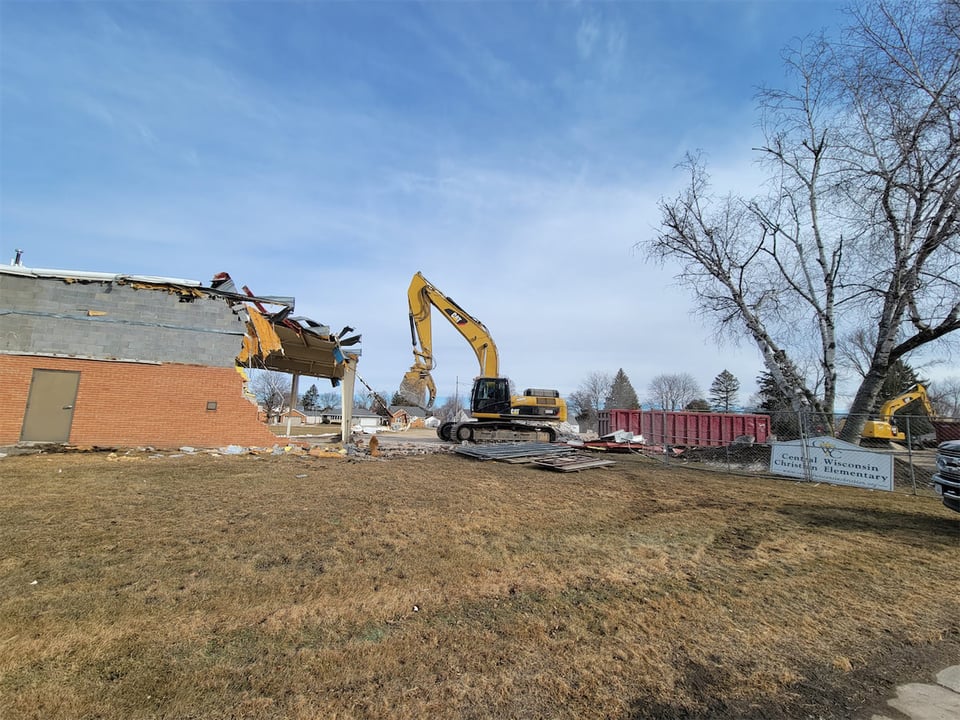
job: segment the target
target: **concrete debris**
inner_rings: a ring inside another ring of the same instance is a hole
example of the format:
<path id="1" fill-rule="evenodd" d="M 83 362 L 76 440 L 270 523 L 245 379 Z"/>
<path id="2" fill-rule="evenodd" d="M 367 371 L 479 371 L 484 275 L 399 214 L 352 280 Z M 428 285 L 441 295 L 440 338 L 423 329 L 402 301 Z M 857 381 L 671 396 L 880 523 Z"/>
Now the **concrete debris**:
<path id="1" fill-rule="evenodd" d="M 631 432 L 623 430 L 618 430 L 611 433 L 601 436 L 600 440 L 608 442 L 619 443 L 639 444 L 642 445 L 646 443 L 642 435 L 635 435 Z"/>
<path id="2" fill-rule="evenodd" d="M 580 430 L 579 425 L 566 422 L 562 422 L 557 425 L 556 428 L 560 437 L 567 438 L 579 438 L 580 434 Z"/>
<path id="3" fill-rule="evenodd" d="M 204 455 L 213 457 L 234 456 L 247 456 L 257 459 L 263 456 L 292 456 L 297 457 L 380 461 L 392 458 L 450 452 L 451 447 L 438 441 L 413 438 L 401 440 L 399 435 L 387 432 L 369 435 L 361 433 L 353 437 L 350 443 L 344 445 L 339 442 L 339 435 L 316 437 L 284 438 L 289 444 L 266 447 L 232 445 L 216 448 L 199 448 L 188 446 L 165 450 L 145 446 L 132 448 L 103 448 L 91 446 L 72 446 L 60 444 L 27 447 L 5 446 L 0 447 L 0 458 L 25 454 L 73 453 L 109 453 L 105 458 L 110 461 L 127 461 L 176 459 Z M 388 435 L 391 440 L 380 439 Z"/>
<path id="4" fill-rule="evenodd" d="M 320 458 L 338 458 L 342 457 L 346 454 L 344 450 L 336 451 L 330 450 L 317 446 L 310 448 L 307 452 L 308 456 Z"/>

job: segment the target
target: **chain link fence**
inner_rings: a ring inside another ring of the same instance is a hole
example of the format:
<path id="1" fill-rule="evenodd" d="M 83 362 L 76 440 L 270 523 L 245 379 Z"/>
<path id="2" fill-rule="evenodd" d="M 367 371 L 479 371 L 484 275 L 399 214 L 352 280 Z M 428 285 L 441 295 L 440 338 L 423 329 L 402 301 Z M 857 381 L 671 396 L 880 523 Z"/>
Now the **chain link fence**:
<path id="1" fill-rule="evenodd" d="M 649 418 L 637 451 L 666 463 L 732 473 L 784 476 L 795 479 L 867 487 L 936 498 L 932 477 L 936 472 L 936 445 L 944 440 L 960 438 L 960 418 L 931 418 L 925 415 L 896 415 L 895 424 L 865 418 L 864 434 L 858 446 L 849 446 L 836 439 L 839 429 L 855 418 L 838 414 L 833 421 L 810 411 L 769 413 L 769 426 L 757 425 L 755 434 L 742 434 L 735 437 L 705 436 L 702 422 L 691 430 L 683 423 L 673 423 L 664 411 L 661 419 Z M 722 430 L 725 421 L 722 416 L 718 422 Z M 660 411 L 642 411 L 655 416 Z"/>

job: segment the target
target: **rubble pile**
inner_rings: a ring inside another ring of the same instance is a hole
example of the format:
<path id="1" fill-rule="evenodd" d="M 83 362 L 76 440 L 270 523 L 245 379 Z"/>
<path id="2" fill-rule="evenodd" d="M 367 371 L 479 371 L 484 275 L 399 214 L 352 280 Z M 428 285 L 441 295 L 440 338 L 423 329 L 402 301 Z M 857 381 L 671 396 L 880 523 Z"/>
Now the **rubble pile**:
<path id="1" fill-rule="evenodd" d="M 16 447 L 3 448 L 0 457 L 24 454 L 85 453 L 107 453 L 106 459 L 112 461 L 123 461 L 166 458 L 174 459 L 193 455 L 271 457 L 276 456 L 288 456 L 325 459 L 375 460 L 450 452 L 450 446 L 435 442 L 423 442 L 413 438 L 409 440 L 382 442 L 374 435 L 355 434 L 348 443 L 325 441 L 320 443 L 308 442 L 296 442 L 268 447 L 248 447 L 233 445 L 217 448 L 200 448 L 185 446 L 172 450 L 167 450 L 144 446 L 131 448 L 53 444 L 20 448 Z"/>

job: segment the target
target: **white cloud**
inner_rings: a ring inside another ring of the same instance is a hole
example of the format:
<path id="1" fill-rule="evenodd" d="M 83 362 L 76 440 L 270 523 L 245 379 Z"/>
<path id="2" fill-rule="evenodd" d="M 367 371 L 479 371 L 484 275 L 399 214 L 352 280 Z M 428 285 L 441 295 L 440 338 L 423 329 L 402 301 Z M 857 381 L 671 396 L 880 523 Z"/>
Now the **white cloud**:
<path id="1" fill-rule="evenodd" d="M 576 34 L 576 44 L 579 56 L 582 60 L 586 60 L 590 59 L 599 40 L 601 35 L 600 23 L 594 18 L 588 17 L 581 21 Z"/>

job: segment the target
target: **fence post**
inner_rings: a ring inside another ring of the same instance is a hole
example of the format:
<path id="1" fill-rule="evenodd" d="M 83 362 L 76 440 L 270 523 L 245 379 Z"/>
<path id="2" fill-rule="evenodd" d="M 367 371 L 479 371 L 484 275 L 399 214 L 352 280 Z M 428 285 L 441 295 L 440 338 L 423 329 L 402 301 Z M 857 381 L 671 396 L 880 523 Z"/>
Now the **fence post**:
<path id="1" fill-rule="evenodd" d="M 917 489 L 915 475 L 913 456 L 912 452 L 913 446 L 910 420 L 910 416 L 906 416 L 906 435 L 908 454 L 908 462 L 909 470 L 913 492 L 913 495 L 917 496 Z"/>
<path id="2" fill-rule="evenodd" d="M 798 430 L 800 438 L 804 468 L 804 479 L 809 482 L 813 480 L 810 469 L 808 440 L 808 434 L 805 419 L 805 411 L 801 408 L 797 410 L 798 422 Z"/>
<path id="3" fill-rule="evenodd" d="M 661 413 L 661 435 L 663 451 L 664 463 L 668 463 L 670 459 L 667 444 L 666 412 L 665 408 L 662 408 Z"/>

